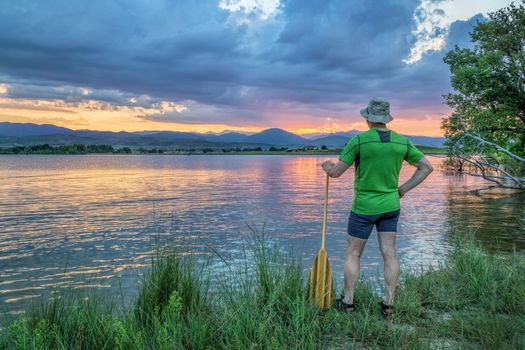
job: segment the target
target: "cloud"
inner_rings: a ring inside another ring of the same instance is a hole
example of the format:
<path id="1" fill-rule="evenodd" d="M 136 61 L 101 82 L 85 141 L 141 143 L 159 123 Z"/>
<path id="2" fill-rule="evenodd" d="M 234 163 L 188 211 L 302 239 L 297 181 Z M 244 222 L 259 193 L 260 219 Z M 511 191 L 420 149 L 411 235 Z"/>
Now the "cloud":
<path id="1" fill-rule="evenodd" d="M 84 114 L 88 112 L 106 112 L 118 116 L 123 114 L 134 115 L 145 120 L 168 120 L 188 110 L 187 106 L 179 103 L 154 99 L 144 95 L 129 98 L 117 91 L 95 91 L 84 88 L 77 88 L 69 86 L 61 86 L 50 89 L 46 87 L 31 87 L 23 89 L 18 85 L 9 90 L 19 94 L 17 98 L 4 97 L 0 98 L 0 110 L 14 111 L 19 110 L 34 112 L 50 112 L 61 114 Z M 84 122 L 85 118 L 80 117 L 76 119 L 52 117 L 62 126 L 85 126 Z M 44 117 L 40 114 L 39 120 L 51 120 L 50 117 Z M 33 96 L 33 98 L 20 98 L 21 95 Z M 9 118 L 13 122 L 12 114 Z M 3 117 L 8 116 L 3 112 Z M 18 120 L 22 116 L 18 115 Z M 78 122 L 80 118 L 82 123 Z M 39 96 L 38 100 L 35 96 Z"/>
<path id="2" fill-rule="evenodd" d="M 78 129 L 79 128 L 85 128 L 90 125 L 89 121 L 85 118 L 80 117 L 71 119 L 71 118 L 66 119 L 61 117 L 28 117 L 13 115 L 9 116 L 11 122 L 22 123 L 50 124 L 59 125 L 65 127 L 69 127 Z"/>
<path id="3" fill-rule="evenodd" d="M 75 107 L 84 106 L 90 109 L 117 109 L 125 107 L 136 108 L 153 109 L 157 110 L 160 114 L 171 112 L 182 112 L 188 108 L 182 104 L 172 101 L 167 101 L 145 95 L 135 95 L 117 90 L 113 89 L 96 89 L 67 85 L 60 85 L 54 86 L 13 83 L 8 85 L 4 84 L 0 85 L 0 93 L 10 100 L 12 104 L 16 104 L 17 101 L 28 106 L 35 101 L 42 101 L 36 104 L 41 104 L 48 100 L 52 105 Z"/>
<path id="4" fill-rule="evenodd" d="M 459 6 L 460 1 L 368 0 L 230 0 L 174 1 L 164 0 L 140 1 L 82 2 L 63 0 L 48 2 L 23 0 L 4 4 L 0 12 L 0 96 L 21 101 L 58 101 L 66 109 L 73 108 L 127 111 L 141 119 L 176 123 L 278 126 L 305 123 L 325 123 L 328 117 L 335 123 L 359 122 L 358 109 L 374 96 L 385 96 L 402 113 L 419 107 L 438 112 L 444 110 L 441 95 L 450 90 L 448 69 L 442 61 L 443 52 L 460 39 L 468 43 L 468 33 L 474 22 L 461 20 L 470 18 L 476 9 L 487 10 L 477 5 L 465 13 Z M 403 59 L 414 63 L 407 66 Z"/>
<path id="5" fill-rule="evenodd" d="M 219 4 L 219 8 L 227 10 L 231 12 L 241 12 L 248 15 L 253 14 L 262 19 L 265 20 L 274 16 L 277 14 L 280 4 L 280 0 L 221 0 Z M 244 19 L 241 23 L 249 23 L 248 17 Z"/>
<path id="6" fill-rule="evenodd" d="M 9 85 L 7 84 L 0 84 L 0 95 L 4 95 L 7 94 L 7 93 L 9 89 Z"/>
<path id="7" fill-rule="evenodd" d="M 411 64 L 421 60 L 423 54 L 430 51 L 440 51 L 445 46 L 448 29 L 450 22 L 444 10 L 439 5 L 444 1 L 426 0 L 422 0 L 421 4 L 417 8 L 414 15 L 414 20 L 416 24 L 413 33 L 416 39 L 416 42 L 412 48 L 408 57 L 402 60 L 406 63 Z"/>
<path id="8" fill-rule="evenodd" d="M 451 24 L 457 21 L 464 21 L 476 15 L 494 11 L 510 4 L 513 0 L 485 0 L 472 2 L 472 0 L 422 0 L 414 13 L 415 28 L 412 33 L 416 39 L 415 43 L 411 49 L 409 56 L 402 60 L 406 63 L 412 64 L 422 59 L 424 53 L 434 51 L 441 51 L 446 45 Z"/>

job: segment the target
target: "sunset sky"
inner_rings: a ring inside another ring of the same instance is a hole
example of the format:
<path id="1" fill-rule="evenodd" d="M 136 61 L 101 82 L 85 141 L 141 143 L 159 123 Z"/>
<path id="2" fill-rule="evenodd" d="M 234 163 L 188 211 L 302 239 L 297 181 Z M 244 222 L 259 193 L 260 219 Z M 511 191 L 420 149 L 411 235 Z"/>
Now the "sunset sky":
<path id="1" fill-rule="evenodd" d="M 119 131 L 164 130 L 219 132 L 224 130 L 257 131 L 270 127 L 277 127 L 302 134 L 365 129 L 359 111 L 372 97 L 379 96 L 390 100 L 395 120 L 389 126 L 406 134 L 440 136 L 440 120 L 451 111 L 443 102 L 442 95 L 450 91 L 449 70 L 442 60 L 445 53 L 456 45 L 470 47 L 468 32 L 486 13 L 508 5 L 512 1 L 492 0 L 337 0 L 189 0 L 39 1 L 2 1 L 0 9 L 0 121 L 46 123 L 72 128 Z"/>

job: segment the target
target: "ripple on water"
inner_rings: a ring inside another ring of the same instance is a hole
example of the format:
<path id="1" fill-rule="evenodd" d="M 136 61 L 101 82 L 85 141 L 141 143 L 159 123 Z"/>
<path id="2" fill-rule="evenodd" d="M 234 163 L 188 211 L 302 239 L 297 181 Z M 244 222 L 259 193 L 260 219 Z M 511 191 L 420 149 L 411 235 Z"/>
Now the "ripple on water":
<path id="1" fill-rule="evenodd" d="M 319 247 L 323 204 L 324 177 L 319 165 L 331 156 L 149 156 L 0 156 L 0 177 L 7 180 L 0 183 L 0 312 L 18 314 L 34 296 L 48 295 L 58 288 L 109 288 L 117 293 L 123 292 L 126 302 L 135 297 L 141 273 L 150 262 L 156 235 L 162 245 L 171 240 L 186 253 L 197 252 L 205 262 L 213 249 L 234 263 L 241 261 L 243 243 L 252 228 L 266 233 L 285 248 L 301 253 L 307 272 Z M 524 197 L 497 190 L 478 196 L 468 192 L 485 185 L 479 178 L 453 176 L 435 170 L 426 182 L 404 198 L 398 237 L 398 246 L 403 266 L 416 268 L 439 262 L 445 255 L 449 246 L 449 231 L 457 225 L 471 229 L 481 242 L 491 249 L 525 249 L 525 238 L 519 222 L 512 218 L 524 216 Z M 340 179 L 331 181 L 328 223 L 327 247 L 335 276 L 341 281 L 347 240 L 346 227 L 352 195 L 353 169 Z M 372 234 L 362 258 L 363 271 L 374 276 L 383 265 L 378 252 L 376 232 Z M 225 267 L 218 259 L 214 259 L 213 271 L 223 271 Z M 405 181 L 411 174 L 410 167 L 404 167 L 400 178 Z M 432 161 L 436 166 L 441 160 L 432 157 Z"/>

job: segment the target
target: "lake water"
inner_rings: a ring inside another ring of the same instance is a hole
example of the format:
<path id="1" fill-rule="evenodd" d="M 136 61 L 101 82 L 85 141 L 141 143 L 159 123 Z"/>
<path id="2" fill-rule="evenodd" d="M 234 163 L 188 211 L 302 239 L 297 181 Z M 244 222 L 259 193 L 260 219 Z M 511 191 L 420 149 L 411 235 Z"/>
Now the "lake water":
<path id="1" fill-rule="evenodd" d="M 244 240 L 250 233 L 249 227 L 265 231 L 269 238 L 278 241 L 284 248 L 303 253 L 305 267 L 309 268 L 319 248 L 322 219 L 324 175 L 319 164 L 328 159 L 336 160 L 336 156 L 186 156 L 50 155 L 0 156 L 0 312 L 5 316 L 20 313 L 35 296 L 46 295 L 56 287 L 105 288 L 129 301 L 135 297 L 141 274 L 149 264 L 155 236 L 163 240 L 171 237 L 186 250 L 208 257 L 213 249 L 232 261 L 240 258 Z M 524 217 L 525 195 L 506 190 L 472 191 L 489 185 L 479 178 L 447 174 L 437 169 L 426 182 L 403 198 L 398 247 L 403 266 L 414 268 L 436 264 L 445 256 L 450 246 L 450 232 L 457 225 L 474 236 L 490 250 L 525 250 Z M 352 196 L 353 168 L 340 178 L 331 181 L 328 222 L 327 249 L 335 275 L 340 286 L 347 237 L 346 228 Z M 363 271 L 373 276 L 383 268 L 378 251 L 376 233 L 372 234 L 362 259 Z M 401 180 L 408 179 L 414 168 L 404 165 Z M 432 163 L 438 168 L 442 158 L 431 157 Z"/>

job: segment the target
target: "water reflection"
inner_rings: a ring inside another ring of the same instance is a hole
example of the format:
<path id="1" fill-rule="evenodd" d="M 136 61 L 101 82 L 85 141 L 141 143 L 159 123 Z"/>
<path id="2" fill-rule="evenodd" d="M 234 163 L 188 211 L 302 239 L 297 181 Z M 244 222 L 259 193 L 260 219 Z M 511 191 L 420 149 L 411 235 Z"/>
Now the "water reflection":
<path id="1" fill-rule="evenodd" d="M 521 251 L 525 250 L 525 192 L 498 189 L 494 190 L 490 189 L 478 192 L 474 191 L 467 195 L 451 191 L 447 192 L 448 226 L 453 229 L 457 227 L 467 228 L 480 244 L 490 251 Z M 467 181 L 464 175 L 460 181 Z"/>
<path id="2" fill-rule="evenodd" d="M 314 156 L 0 156 L 0 312 L 15 313 L 24 308 L 32 297 L 51 292 L 53 288 L 83 288 L 104 287 L 123 292 L 125 300 L 133 299 L 141 271 L 148 265 L 156 234 L 160 235 L 161 244 L 175 234 L 176 243 L 188 251 L 207 256 L 213 248 L 232 261 L 240 257 L 244 237 L 249 233 L 248 225 L 260 231 L 264 225 L 266 233 L 283 243 L 286 248 L 301 252 L 306 266 L 310 266 L 320 244 L 324 178 L 319 164 L 332 157 Z M 477 196 L 469 191 L 486 185 L 479 178 L 459 177 L 435 171 L 425 183 L 404 198 L 398 243 L 403 265 L 414 267 L 436 263 L 445 255 L 449 246 L 448 231 L 456 225 L 471 228 L 483 244 L 493 249 L 525 249 L 525 238 L 518 219 L 524 215 L 523 195 L 495 189 Z M 341 280 L 346 241 L 346 227 L 352 195 L 353 172 L 349 171 L 342 178 L 331 182 L 330 193 L 327 246 L 335 276 Z M 363 269 L 373 275 L 382 264 L 378 253 L 377 240 L 374 232 L 363 254 Z M 412 170 L 408 167 L 402 170 L 402 180 L 409 178 Z M 433 157 L 432 161 L 436 166 L 441 160 Z"/>

